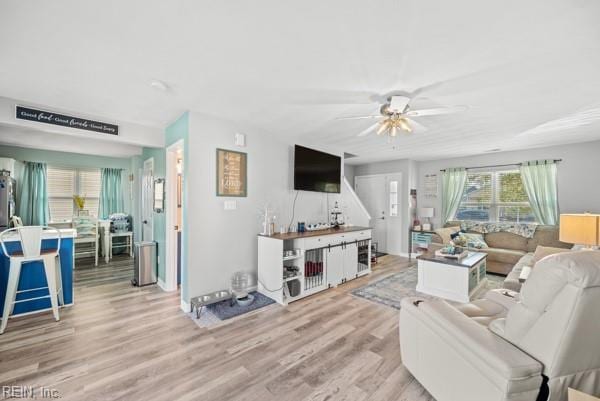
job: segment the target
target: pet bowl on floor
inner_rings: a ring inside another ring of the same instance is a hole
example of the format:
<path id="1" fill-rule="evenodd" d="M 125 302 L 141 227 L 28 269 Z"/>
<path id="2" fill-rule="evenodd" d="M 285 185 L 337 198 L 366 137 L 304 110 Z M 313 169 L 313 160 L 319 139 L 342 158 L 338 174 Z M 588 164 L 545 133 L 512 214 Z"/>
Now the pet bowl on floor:
<path id="1" fill-rule="evenodd" d="M 247 294 L 247 296 L 242 298 L 236 298 L 236 301 L 238 305 L 243 306 L 247 306 L 253 303 L 254 301 L 254 296 L 251 294 Z"/>

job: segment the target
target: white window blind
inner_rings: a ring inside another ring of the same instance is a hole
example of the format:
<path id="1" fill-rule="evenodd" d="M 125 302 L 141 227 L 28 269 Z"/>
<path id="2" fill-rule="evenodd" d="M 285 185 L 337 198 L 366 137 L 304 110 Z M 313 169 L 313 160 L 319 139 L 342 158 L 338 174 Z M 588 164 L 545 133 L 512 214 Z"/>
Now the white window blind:
<path id="1" fill-rule="evenodd" d="M 70 221 L 76 210 L 73 198 L 74 195 L 85 196 L 86 198 L 84 210 L 93 216 L 97 216 L 98 212 L 99 204 L 101 181 L 101 174 L 100 169 L 80 169 L 68 167 L 52 166 L 48 166 L 47 170 L 48 182 L 48 191 L 50 214 L 51 222 L 59 222 Z"/>
<path id="2" fill-rule="evenodd" d="M 510 170 L 508 171 L 490 171 L 468 172 L 466 185 L 460 205 L 455 216 L 456 220 L 468 220 L 502 222 L 534 222 L 535 218 L 524 190 L 519 170 Z"/>
<path id="3" fill-rule="evenodd" d="M 60 222 L 70 220 L 73 215 L 74 207 L 72 195 L 75 193 L 75 170 L 67 168 L 56 167 L 48 166 L 47 171 L 48 193 L 49 200 L 50 218 L 52 222 Z"/>

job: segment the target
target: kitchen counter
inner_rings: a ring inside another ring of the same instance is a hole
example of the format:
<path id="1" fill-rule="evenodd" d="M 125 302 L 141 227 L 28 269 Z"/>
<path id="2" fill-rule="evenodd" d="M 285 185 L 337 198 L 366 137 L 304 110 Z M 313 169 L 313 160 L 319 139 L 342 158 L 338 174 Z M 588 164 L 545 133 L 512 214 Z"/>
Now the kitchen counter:
<path id="1" fill-rule="evenodd" d="M 269 238 L 283 240 L 291 240 L 303 238 L 322 236 L 331 235 L 337 235 L 352 232 L 368 230 L 372 230 L 370 227 L 352 226 L 347 227 L 341 227 L 338 229 L 333 228 L 321 230 L 308 231 L 301 233 L 297 232 L 283 233 L 277 233 L 270 236 L 259 234 L 259 236 Z"/>
<path id="2" fill-rule="evenodd" d="M 61 235 L 61 239 L 70 238 L 77 238 L 77 233 L 75 229 L 70 228 L 68 229 L 58 229 Z M 3 238 L 5 242 L 14 241 L 18 241 L 19 237 L 18 233 L 13 231 L 5 236 Z M 42 240 L 49 239 L 56 239 L 57 235 L 55 231 L 47 230 L 42 233 Z"/>
<path id="3" fill-rule="evenodd" d="M 22 301 L 15 304 L 13 314 L 10 316 L 50 310 L 51 306 L 49 298 L 37 298 L 48 295 L 47 284 L 42 261 L 23 263 L 18 289 L 19 291 L 32 290 L 17 294 L 17 301 Z M 73 279 L 74 257 L 74 239 L 77 235 L 75 229 L 60 229 L 61 241 L 59 255 L 64 301 L 64 307 L 73 303 Z M 8 280 L 10 264 L 9 260 L 0 246 L 0 313 L 2 313 Z M 57 233 L 49 231 L 43 234 L 42 249 L 56 249 L 57 243 Z M 5 240 L 8 253 L 21 250 L 20 244 L 17 233 L 11 233 Z"/>

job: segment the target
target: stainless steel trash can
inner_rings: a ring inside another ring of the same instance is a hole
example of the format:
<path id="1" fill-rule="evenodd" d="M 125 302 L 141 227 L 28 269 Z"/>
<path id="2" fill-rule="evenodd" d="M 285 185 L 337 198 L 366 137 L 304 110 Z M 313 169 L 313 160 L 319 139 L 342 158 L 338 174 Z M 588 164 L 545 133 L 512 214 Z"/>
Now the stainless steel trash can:
<path id="1" fill-rule="evenodd" d="M 134 245 L 134 276 L 130 283 L 136 286 L 143 286 L 157 283 L 157 251 L 156 242 L 150 241 L 144 242 L 136 242 Z"/>

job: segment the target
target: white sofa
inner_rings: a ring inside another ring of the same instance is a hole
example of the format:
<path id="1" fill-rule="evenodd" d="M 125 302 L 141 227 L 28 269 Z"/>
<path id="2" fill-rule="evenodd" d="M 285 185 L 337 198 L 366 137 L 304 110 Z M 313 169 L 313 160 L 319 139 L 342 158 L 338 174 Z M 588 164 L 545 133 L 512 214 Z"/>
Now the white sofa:
<path id="1" fill-rule="evenodd" d="M 539 262 L 516 297 L 512 298 L 513 292 L 503 296 L 502 290 L 490 294 L 490 299 L 455 307 L 441 300 L 403 299 L 400 317 L 400 343 L 403 363 L 424 387 L 439 401 L 489 401 L 498 400 L 525 401 L 566 400 L 568 386 L 590 394 L 600 394 L 600 251 L 582 251 L 552 255 Z"/>

